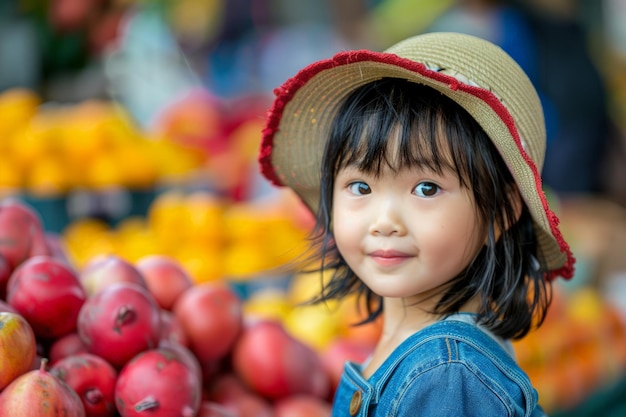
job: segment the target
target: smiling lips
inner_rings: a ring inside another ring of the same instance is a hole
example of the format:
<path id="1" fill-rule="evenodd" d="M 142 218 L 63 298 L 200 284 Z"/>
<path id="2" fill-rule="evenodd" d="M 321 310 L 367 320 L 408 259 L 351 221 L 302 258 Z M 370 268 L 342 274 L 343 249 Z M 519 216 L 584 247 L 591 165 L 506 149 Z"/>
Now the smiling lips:
<path id="1" fill-rule="evenodd" d="M 373 261 L 382 266 L 392 266 L 397 265 L 413 257 L 413 255 L 398 251 L 394 250 L 377 250 L 368 254 L 373 260 Z"/>

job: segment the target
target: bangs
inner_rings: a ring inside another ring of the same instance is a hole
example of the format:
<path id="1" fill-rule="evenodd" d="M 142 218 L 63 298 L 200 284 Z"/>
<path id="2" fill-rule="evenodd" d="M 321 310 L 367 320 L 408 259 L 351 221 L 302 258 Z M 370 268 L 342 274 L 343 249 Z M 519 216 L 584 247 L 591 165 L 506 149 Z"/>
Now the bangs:
<path id="1" fill-rule="evenodd" d="M 442 94 L 426 86 L 397 79 L 384 79 L 372 84 L 367 88 L 358 90 L 348 97 L 333 126 L 328 146 L 336 149 L 326 150 L 336 157 L 333 164 L 335 175 L 341 167 L 352 166 L 364 172 L 377 176 L 387 167 L 395 172 L 407 168 L 427 169 L 440 174 L 444 171 L 455 172 L 463 186 L 468 187 L 467 179 L 471 171 L 471 145 L 467 140 L 467 123 L 477 124 L 462 108 Z"/>

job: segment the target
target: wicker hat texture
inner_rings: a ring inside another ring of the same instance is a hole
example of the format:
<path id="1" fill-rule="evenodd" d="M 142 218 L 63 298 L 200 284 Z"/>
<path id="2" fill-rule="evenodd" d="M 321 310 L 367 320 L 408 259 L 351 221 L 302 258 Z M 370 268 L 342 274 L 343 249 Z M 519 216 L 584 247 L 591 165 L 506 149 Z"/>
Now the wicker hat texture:
<path id="1" fill-rule="evenodd" d="M 559 220 L 550 208 L 542 187 L 540 174 L 544 160 L 546 141 L 545 123 L 541 104 L 536 91 L 528 77 L 516 62 L 498 46 L 477 37 L 456 33 L 430 33 L 412 37 L 400 42 L 383 52 L 361 50 L 341 52 L 329 59 L 316 62 L 302 69 L 275 91 L 276 97 L 268 115 L 260 149 L 259 161 L 263 175 L 276 185 L 291 187 L 313 212 L 318 206 L 322 156 L 332 121 L 343 99 L 355 89 L 367 83 L 386 77 L 394 77 L 430 86 L 455 101 L 477 120 L 496 146 L 510 170 L 533 217 L 538 241 L 538 260 L 549 279 L 559 276 L 571 278 L 574 271 L 574 258 L 558 227 Z"/>

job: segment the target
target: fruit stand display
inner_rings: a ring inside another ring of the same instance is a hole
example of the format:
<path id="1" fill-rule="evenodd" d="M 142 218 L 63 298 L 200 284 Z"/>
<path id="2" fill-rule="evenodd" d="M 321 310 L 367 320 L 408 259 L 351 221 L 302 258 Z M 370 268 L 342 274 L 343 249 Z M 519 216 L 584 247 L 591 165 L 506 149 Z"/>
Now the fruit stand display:
<path id="1" fill-rule="evenodd" d="M 269 198 L 259 198 L 249 169 L 254 164 L 261 123 L 254 106 L 233 105 L 238 114 L 227 119 L 207 92 L 195 92 L 161 115 L 155 131 L 148 133 L 134 126 L 116 105 L 93 101 L 66 107 L 46 107 L 29 91 L 19 90 L 0 95 L 0 312 L 0 417 L 20 415 L 48 403 L 73 416 L 330 417 L 330 402 L 345 360 L 362 361 L 370 354 L 380 333 L 380 321 L 354 327 L 362 318 L 354 300 L 316 305 L 302 304 L 320 289 L 322 276 L 308 273 L 290 275 L 282 266 L 305 257 L 312 218 L 291 193 L 274 191 Z M 513 345 L 519 361 L 539 391 L 541 403 L 552 414 L 572 415 L 578 409 L 601 415 L 622 398 L 626 368 L 626 331 L 624 309 L 609 301 L 598 283 L 576 277 L 575 285 L 556 284 L 553 305 L 543 327 Z M 122 213 L 67 210 L 81 203 L 81 195 L 111 198 L 112 193 L 127 193 L 131 208 Z M 589 259 L 608 249 L 587 244 L 567 226 L 572 216 L 563 216 L 583 273 L 590 268 Z"/>
<path id="2" fill-rule="evenodd" d="M 350 324 L 359 319 L 348 305 L 316 310 L 305 315 L 296 315 L 296 304 L 310 295 L 320 283 L 313 275 L 298 275 L 286 285 L 265 288 L 246 298 L 242 297 L 223 278 L 197 283 L 178 260 L 166 255 L 144 255 L 133 261 L 111 254 L 94 255 L 82 268 L 77 268 L 61 245 L 54 245 L 48 240 L 38 215 L 32 208 L 17 200 L 5 198 L 0 206 L 0 239 L 2 299 L 0 308 L 0 416 L 19 415 L 51 404 L 69 415 L 110 416 L 160 415 L 165 416 L 330 416 L 330 401 L 343 361 L 347 359 L 362 360 L 367 356 L 378 334 L 377 322 L 355 330 Z M 288 329 L 312 328 L 314 317 L 328 325 L 331 315 L 335 324 L 332 333 L 305 340 Z"/>

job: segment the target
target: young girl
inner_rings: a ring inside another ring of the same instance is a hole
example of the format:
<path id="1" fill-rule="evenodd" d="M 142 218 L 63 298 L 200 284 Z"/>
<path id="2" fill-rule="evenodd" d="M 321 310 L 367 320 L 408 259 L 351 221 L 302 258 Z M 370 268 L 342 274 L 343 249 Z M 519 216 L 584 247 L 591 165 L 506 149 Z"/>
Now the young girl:
<path id="1" fill-rule="evenodd" d="M 332 278 L 325 285 L 318 302 L 357 293 L 368 308 L 368 322 L 383 314 L 383 333 L 371 357 L 365 364 L 347 363 L 334 399 L 333 416 L 543 416 L 535 389 L 515 361 L 509 340 L 523 337 L 534 325 L 540 325 L 550 302 L 550 281 L 557 276 L 572 277 L 574 260 L 542 190 L 540 175 L 545 149 L 545 133 L 542 109 L 534 88 L 519 66 L 497 46 L 476 37 L 451 33 L 432 33 L 409 38 L 384 52 L 350 51 L 308 66 L 279 88 L 265 128 L 260 157 L 263 174 L 276 184 L 291 187 L 315 214 L 323 269 L 333 270 Z"/>

